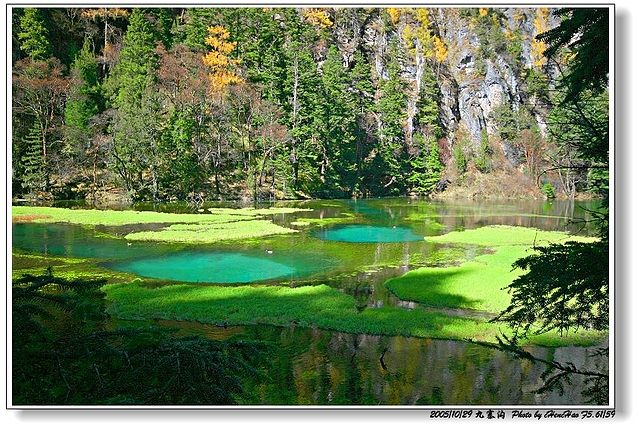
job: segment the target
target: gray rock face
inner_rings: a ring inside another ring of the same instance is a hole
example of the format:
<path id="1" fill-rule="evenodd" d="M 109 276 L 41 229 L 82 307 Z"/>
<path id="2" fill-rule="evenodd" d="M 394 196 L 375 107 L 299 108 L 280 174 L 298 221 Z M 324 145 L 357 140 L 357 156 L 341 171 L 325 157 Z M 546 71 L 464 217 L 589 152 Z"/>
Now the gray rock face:
<path id="1" fill-rule="evenodd" d="M 412 140 L 413 124 L 411 118 L 418 115 L 419 89 L 424 66 L 436 67 L 436 76 L 440 92 L 439 105 L 439 121 L 451 146 L 461 125 L 467 130 L 474 144 L 478 145 L 483 131 L 493 134 L 498 130 L 491 113 L 500 105 L 509 104 L 515 110 L 530 105 L 530 96 L 526 91 L 526 70 L 531 68 L 534 62 L 532 44 L 537 32 L 535 20 L 538 16 L 538 8 L 503 8 L 493 13 L 501 15 L 499 28 L 485 28 L 483 37 L 479 34 L 481 30 L 469 15 L 462 14 L 459 9 L 429 9 L 429 15 L 436 24 L 434 34 L 441 38 L 449 50 L 449 56 L 443 63 L 435 64 L 433 58 L 420 57 L 414 46 L 406 49 L 401 59 L 402 75 L 407 84 L 409 97 L 407 107 L 410 122 L 406 123 L 407 140 Z M 363 20 L 336 29 L 336 34 L 345 65 L 349 62 L 356 46 L 361 46 L 366 50 L 373 69 L 373 77 L 379 81 L 388 78 L 388 48 L 393 37 L 402 37 L 401 30 L 386 27 L 380 15 L 372 13 Z M 487 31 L 501 32 L 506 46 L 501 49 L 495 48 L 489 40 L 496 35 Z M 545 110 L 538 108 L 530 108 L 538 123 L 543 123 Z M 511 163 L 516 162 L 517 155 L 511 147 L 504 147 L 504 153 Z M 515 58 L 512 52 L 518 52 Z"/>

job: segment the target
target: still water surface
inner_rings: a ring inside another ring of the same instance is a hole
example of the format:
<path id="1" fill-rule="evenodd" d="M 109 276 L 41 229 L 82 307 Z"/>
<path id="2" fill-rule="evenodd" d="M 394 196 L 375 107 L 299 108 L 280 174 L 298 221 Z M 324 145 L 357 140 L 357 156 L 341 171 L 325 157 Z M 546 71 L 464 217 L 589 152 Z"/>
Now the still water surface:
<path id="1" fill-rule="evenodd" d="M 99 259 L 104 266 L 148 277 L 198 284 L 296 283 L 326 283 L 355 297 L 359 310 L 384 305 L 403 305 L 386 290 L 384 282 L 413 268 L 440 262 L 445 248 L 427 241 L 429 236 L 492 224 L 518 225 L 548 230 L 569 230 L 586 234 L 592 231 L 583 222 L 597 203 L 524 201 L 502 202 L 437 202 L 404 198 L 357 201 L 311 201 L 286 204 L 313 210 L 291 214 L 279 214 L 268 218 L 286 227 L 301 219 L 312 219 L 317 224 L 292 235 L 269 237 L 247 243 L 228 242 L 194 248 L 178 244 L 140 243 L 127 244 L 125 240 L 101 237 L 101 228 L 91 229 L 65 225 L 13 224 L 13 247 L 58 256 Z M 275 346 L 267 381 L 256 386 L 262 404 L 413 405 L 569 405 L 582 404 L 581 382 L 578 378 L 564 393 L 534 394 L 533 390 L 541 385 L 542 365 L 530 363 L 491 349 L 463 342 L 412 338 L 346 334 L 316 329 L 280 328 L 269 326 L 236 327 L 224 329 L 209 325 L 176 322 L 163 324 L 177 326 L 179 334 L 201 334 L 215 339 L 238 338 L 267 341 Z M 551 360 L 569 359 L 577 366 L 595 367 L 596 360 L 588 356 L 592 349 L 568 347 L 557 349 L 533 348 L 534 355 Z M 167 206 L 135 205 L 136 209 L 167 209 Z M 477 247 L 467 247 L 468 259 L 479 253 Z"/>

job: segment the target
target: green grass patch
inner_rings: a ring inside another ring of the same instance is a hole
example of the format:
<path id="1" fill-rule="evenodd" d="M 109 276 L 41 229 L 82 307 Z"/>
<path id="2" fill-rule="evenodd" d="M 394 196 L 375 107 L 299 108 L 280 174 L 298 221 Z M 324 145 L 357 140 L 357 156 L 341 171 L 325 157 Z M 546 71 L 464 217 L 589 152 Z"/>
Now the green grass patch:
<path id="1" fill-rule="evenodd" d="M 320 227 L 329 226 L 354 222 L 356 217 L 355 214 L 349 213 L 341 213 L 339 217 L 312 218 L 308 218 L 306 217 L 297 219 L 295 223 L 304 223 L 307 225 L 312 225 Z"/>
<path id="2" fill-rule="evenodd" d="M 446 314 L 421 308 L 411 310 L 395 307 L 374 308 L 358 312 L 353 298 L 327 285 L 304 286 L 293 288 L 281 286 L 239 286 L 230 287 L 187 285 L 149 285 L 137 279 L 130 283 L 111 284 L 103 288 L 110 302 L 109 313 L 116 318 L 130 320 L 143 320 L 151 318 L 167 320 L 192 321 L 209 324 L 224 323 L 231 325 L 256 325 L 297 326 L 326 329 L 359 334 L 412 336 L 416 337 L 460 340 L 469 339 L 492 342 L 500 333 L 499 327 L 481 318 L 471 318 Z M 576 343 L 573 338 L 547 338 L 539 341 L 558 346 Z M 602 336 L 593 334 L 590 341 L 594 342 Z M 584 337 L 580 335 L 580 341 L 584 343 Z"/>
<path id="3" fill-rule="evenodd" d="M 116 226 L 150 224 L 168 224 L 167 228 L 151 231 L 132 232 L 126 236 L 127 240 L 190 243 L 209 243 L 224 240 L 233 240 L 264 237 L 270 235 L 292 233 L 296 230 L 279 226 L 268 220 L 262 219 L 266 215 L 284 214 L 309 210 L 294 208 L 243 209 L 219 208 L 210 208 L 211 214 L 181 214 L 144 211 L 76 210 L 48 207 L 13 206 L 12 215 L 17 218 L 30 216 L 34 222 L 45 223 L 64 223 L 88 226 Z"/>
<path id="4" fill-rule="evenodd" d="M 401 299 L 439 308 L 472 309 L 497 313 L 509 306 L 510 296 L 504 288 L 524 272 L 518 269 L 513 270 L 512 265 L 518 259 L 534 253 L 531 248 L 534 244 L 561 243 L 569 240 L 594 241 L 594 238 L 579 237 L 560 232 L 541 231 L 529 228 L 506 226 L 488 226 L 470 230 L 453 232 L 440 236 L 428 237 L 429 242 L 451 243 L 490 248 L 491 253 L 477 256 L 456 266 L 448 267 L 420 268 L 407 273 L 400 277 L 388 280 L 386 286 Z"/>
<path id="5" fill-rule="evenodd" d="M 290 214 L 292 213 L 314 211 L 312 209 L 304 208 L 281 207 L 263 208 L 241 208 L 237 209 L 231 208 L 216 208 L 207 209 L 213 214 L 219 214 L 238 215 L 252 217 L 265 216 L 269 215 Z"/>
<path id="6" fill-rule="evenodd" d="M 233 240 L 251 238 L 256 238 L 279 234 L 295 233 L 296 230 L 279 226 L 267 220 L 251 220 L 249 221 L 218 223 L 194 224 L 178 224 L 172 225 L 164 229 L 156 231 L 150 231 L 134 232 L 125 236 L 126 240 L 165 242 L 192 243 L 211 243 L 224 240 Z"/>
<path id="7" fill-rule="evenodd" d="M 252 217 L 239 214 L 222 213 L 216 214 L 181 214 L 146 211 L 136 211 L 128 210 L 124 211 L 106 210 L 72 209 L 49 207 L 12 206 L 12 217 L 31 216 L 38 216 L 32 221 L 43 223 L 63 223 L 93 226 L 99 225 L 110 226 L 119 226 L 135 224 L 178 223 L 227 222 L 252 219 Z"/>
<path id="8" fill-rule="evenodd" d="M 528 248 L 521 246 L 503 246 L 495 249 L 493 254 L 481 255 L 472 260 L 453 267 L 420 268 L 409 272 L 400 277 L 388 280 L 386 284 L 389 289 L 402 300 L 414 301 L 429 306 L 444 308 L 453 308 L 472 309 L 498 313 L 509 305 L 510 295 L 503 289 L 522 273 L 518 270 L 512 270 L 512 263 L 518 259 L 528 254 Z"/>
<path id="9" fill-rule="evenodd" d="M 284 326 L 289 325 L 324 328 L 343 332 L 426 337 L 446 339 L 461 339 L 469 337 L 480 340 L 494 340 L 498 329 L 484 321 L 447 315 L 422 309 L 408 310 L 400 308 L 388 307 L 357 312 L 354 299 L 336 289 L 323 285 L 292 288 L 279 286 L 252 286 L 230 287 L 183 285 L 170 285 L 151 288 L 138 280 L 132 283 L 107 285 L 104 289 L 111 304 L 110 314 L 121 319 L 139 320 L 151 317 L 168 320 L 197 321 L 203 323 L 227 323 L 231 325 L 247 325 L 264 324 Z"/>
<path id="10" fill-rule="evenodd" d="M 487 226 L 469 230 L 455 231 L 439 236 L 434 236 L 428 237 L 428 241 L 439 243 L 458 243 L 479 245 L 486 246 L 523 245 L 530 246 L 551 243 L 563 243 L 569 240 L 587 242 L 591 242 L 597 239 L 589 237 L 576 236 L 561 232 L 545 231 L 532 228 L 522 227 L 495 225 L 497 226 Z"/>
<path id="11" fill-rule="evenodd" d="M 475 246 L 489 248 L 491 252 L 477 256 L 456 266 L 420 268 L 409 272 L 398 278 L 389 279 L 386 283 L 387 288 L 402 300 L 413 301 L 425 306 L 443 309 L 461 309 L 478 310 L 495 315 L 507 308 L 510 303 L 510 295 L 505 288 L 525 271 L 518 269 L 513 269 L 512 264 L 518 259 L 535 253 L 531 247 L 535 244 L 562 243 L 569 240 L 594 241 L 594 238 L 579 237 L 560 232 L 550 232 L 527 228 L 506 226 L 489 226 L 470 230 L 453 232 L 440 236 L 427 238 L 430 242 L 452 243 L 458 246 Z M 529 342 L 536 345 L 557 346 L 570 344 L 589 345 L 601 340 L 604 335 L 598 332 L 578 331 L 566 336 L 554 332 L 532 337 Z M 491 325 L 493 330 L 500 325 Z"/>
<path id="12" fill-rule="evenodd" d="M 49 223 L 64 223 L 95 226 L 95 225 L 114 226 L 137 224 L 168 223 L 221 223 L 255 219 L 262 216 L 269 215 L 291 213 L 301 211 L 309 211 L 308 209 L 286 208 L 253 209 L 211 208 L 209 214 L 182 214 L 147 211 L 140 211 L 126 210 L 122 211 L 108 210 L 72 209 L 49 207 L 19 206 L 12 206 L 12 216 L 17 218 L 22 217 L 34 217 L 32 222 Z"/>
<path id="13" fill-rule="evenodd" d="M 97 266 L 94 260 L 60 257 L 41 254 L 29 254 L 14 250 L 12 254 L 12 280 L 27 274 L 35 276 L 45 274 L 50 267 L 55 276 L 67 279 L 84 279 L 88 280 L 99 279 L 105 279 L 109 282 L 121 282 L 130 281 L 135 277 L 132 274 L 110 270 Z"/>
<path id="14" fill-rule="evenodd" d="M 337 317 L 356 313 L 353 298 L 325 285 L 292 288 L 280 286 L 236 286 L 232 287 L 183 285 L 169 285 L 157 287 L 152 289 L 140 283 L 108 285 L 104 288 L 108 300 L 114 302 L 110 312 L 116 316 L 129 319 L 141 319 L 152 317 L 173 320 L 199 321 L 204 323 L 255 324 L 287 325 L 295 323 L 304 326 L 314 326 L 320 318 Z"/>

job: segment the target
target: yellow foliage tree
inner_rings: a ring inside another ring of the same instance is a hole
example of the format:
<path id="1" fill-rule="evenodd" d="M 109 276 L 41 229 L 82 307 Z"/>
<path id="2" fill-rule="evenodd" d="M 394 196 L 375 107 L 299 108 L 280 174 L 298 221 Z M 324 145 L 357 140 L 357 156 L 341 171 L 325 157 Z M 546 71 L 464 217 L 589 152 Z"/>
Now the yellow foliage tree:
<path id="1" fill-rule="evenodd" d="M 209 77 L 210 85 L 210 90 L 212 94 L 219 94 L 230 84 L 235 84 L 243 81 L 236 73 L 234 68 L 240 63 L 240 59 L 230 59 L 229 54 L 236 48 L 236 43 L 228 41 L 230 34 L 223 26 L 212 26 L 207 28 L 209 34 L 205 39 L 205 43 L 212 49 L 203 57 L 203 61 L 210 69 Z"/>
<path id="2" fill-rule="evenodd" d="M 533 62 L 533 66 L 539 68 L 545 64 L 546 60 L 545 56 L 543 54 L 546 49 L 546 46 L 544 42 L 533 38 L 531 44 L 531 51 Z M 539 34 L 545 32 L 549 29 L 548 22 L 548 17 L 549 13 L 548 8 L 539 8 L 535 16 L 533 23 L 536 33 Z"/>
<path id="3" fill-rule="evenodd" d="M 424 8 L 419 8 L 415 9 L 402 9 L 401 13 L 405 13 L 413 19 L 406 19 L 407 23 L 402 32 L 402 38 L 410 52 L 416 48 L 416 43 L 412 40 L 416 40 L 421 48 L 421 55 L 425 58 L 431 58 L 439 54 L 441 59 L 447 54 L 446 49 L 443 43 L 433 32 L 431 28 L 431 22 L 428 9 Z"/>
<path id="4" fill-rule="evenodd" d="M 434 39 L 434 48 L 435 58 L 438 63 L 442 63 L 447 58 L 448 52 L 446 46 L 443 42 L 439 37 L 435 36 Z"/>
<path id="5" fill-rule="evenodd" d="M 390 22 L 394 25 L 396 25 L 398 23 L 399 19 L 399 9 L 395 8 L 386 8 L 386 10 L 389 16 L 390 20 Z"/>
<path id="6" fill-rule="evenodd" d="M 322 28 L 332 27 L 333 24 L 328 13 L 327 8 L 312 8 L 304 11 L 303 16 L 308 22 L 314 26 Z"/>

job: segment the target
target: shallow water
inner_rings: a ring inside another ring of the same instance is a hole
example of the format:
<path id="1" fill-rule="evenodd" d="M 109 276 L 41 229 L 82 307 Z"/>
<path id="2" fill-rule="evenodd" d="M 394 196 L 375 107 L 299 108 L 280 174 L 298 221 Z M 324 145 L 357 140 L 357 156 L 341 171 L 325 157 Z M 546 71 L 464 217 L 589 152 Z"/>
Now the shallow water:
<path id="1" fill-rule="evenodd" d="M 277 261 L 271 252 L 266 252 L 260 256 L 234 252 L 224 252 L 193 250 L 188 249 L 177 253 L 172 253 L 157 257 L 136 259 L 131 261 L 113 263 L 109 267 L 119 271 L 130 272 L 145 277 L 195 283 L 209 283 L 230 284 L 266 281 L 281 279 L 301 278 L 322 269 L 322 261 L 311 263 L 302 258 Z"/>
<path id="2" fill-rule="evenodd" d="M 365 225 L 345 225 L 335 227 L 328 229 L 323 229 L 315 233 L 318 237 L 326 240 L 359 243 L 380 243 L 422 241 L 424 237 L 414 233 L 413 230 L 407 227 L 399 227 L 395 226 L 389 227 Z"/>
<path id="3" fill-rule="evenodd" d="M 279 214 L 268 218 L 278 224 L 299 229 L 299 233 L 242 241 L 224 242 L 196 247 L 178 244 L 136 242 L 129 244 L 124 239 L 107 237 L 95 230 L 69 225 L 13 224 L 12 243 L 14 248 L 55 256 L 93 258 L 106 267 L 169 281 L 242 285 L 254 282 L 280 284 L 326 283 L 354 297 L 359 310 L 391 305 L 412 309 L 416 306 L 399 302 L 385 287 L 384 281 L 417 267 L 445 262 L 449 246 L 430 243 L 427 236 L 494 224 L 534 227 L 545 230 L 574 230 L 586 235 L 592 230 L 578 221 L 590 216 L 578 203 L 533 201 L 483 202 L 466 201 L 442 202 L 404 198 L 388 199 L 289 202 L 284 205 L 313 209 L 293 214 Z M 267 381 L 255 383 L 262 390 L 260 404 L 276 405 L 326 404 L 341 405 L 505 405 L 573 405 L 584 403 L 580 393 L 584 382 L 577 380 L 563 393 L 533 394 L 541 384 L 542 366 L 517 359 L 507 354 L 464 342 L 411 338 L 349 334 L 321 330 L 264 326 L 221 328 L 212 325 L 172 322 L 183 335 L 200 334 L 217 339 L 236 338 L 270 342 L 274 346 Z M 569 359 L 579 366 L 595 367 L 588 348 L 568 347 L 555 350 L 535 348 L 535 355 L 548 359 Z M 295 227 L 290 224 L 301 219 L 315 220 L 306 228 Z M 481 252 L 471 245 L 464 254 L 468 260 Z M 133 208 L 147 209 L 159 207 L 139 205 Z M 134 231 L 136 226 L 127 226 L 126 231 Z M 171 211 L 172 206 L 163 206 L 162 210 Z M 582 204 L 587 208 L 594 208 L 594 204 Z"/>

